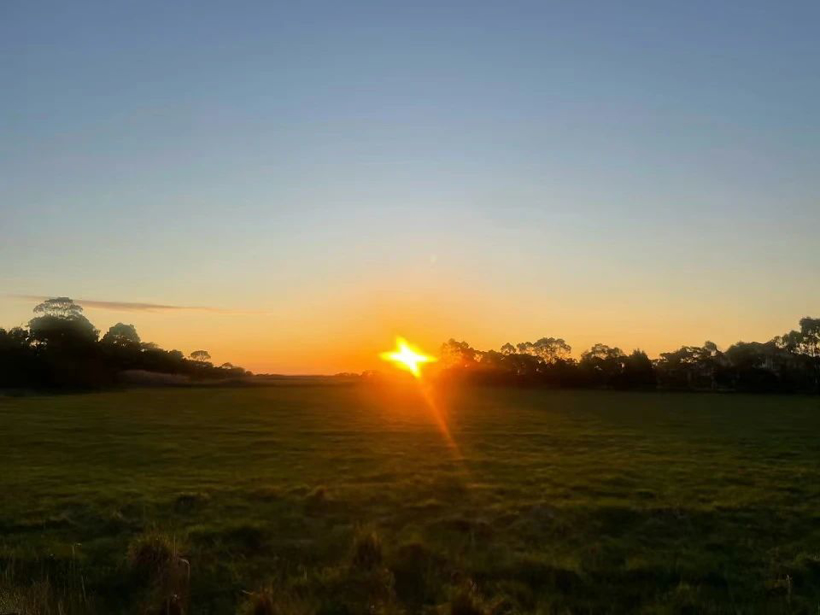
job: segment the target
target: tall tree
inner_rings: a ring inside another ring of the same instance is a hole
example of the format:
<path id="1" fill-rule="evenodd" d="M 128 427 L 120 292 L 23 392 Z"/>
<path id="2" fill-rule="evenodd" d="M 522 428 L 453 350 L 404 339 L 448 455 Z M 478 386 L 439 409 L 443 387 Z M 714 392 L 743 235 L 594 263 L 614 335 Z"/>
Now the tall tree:
<path id="1" fill-rule="evenodd" d="M 54 346 L 59 345 L 66 345 L 87 344 L 96 342 L 99 332 L 82 313 L 82 308 L 67 297 L 57 297 L 45 301 L 37 305 L 33 311 L 38 315 L 29 322 L 29 329 L 32 340 L 36 343 Z"/>

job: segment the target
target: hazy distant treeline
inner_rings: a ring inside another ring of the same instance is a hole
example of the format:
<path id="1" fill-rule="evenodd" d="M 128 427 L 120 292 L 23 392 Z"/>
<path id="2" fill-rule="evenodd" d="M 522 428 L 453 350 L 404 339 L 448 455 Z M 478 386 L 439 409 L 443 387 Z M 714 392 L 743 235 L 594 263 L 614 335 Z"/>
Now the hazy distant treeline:
<path id="1" fill-rule="evenodd" d="M 82 313 L 82 308 L 67 297 L 57 297 L 45 301 L 34 308 L 35 317 L 26 326 L 7 330 L 0 328 L 0 388 L 67 389 L 95 389 L 115 384 L 124 372 L 146 372 L 178 375 L 193 379 L 220 379 L 241 377 L 247 374 L 245 370 L 227 363 L 217 367 L 212 364 L 208 352 L 203 350 L 193 351 L 187 359 L 179 350 L 166 351 L 151 343 L 142 342 L 133 325 L 119 323 L 111 327 L 103 336 Z"/>
<path id="2" fill-rule="evenodd" d="M 478 351 L 465 342 L 451 340 L 443 345 L 440 354 L 443 377 L 475 382 L 502 384 L 539 384 L 560 387 L 691 390 L 726 390 L 753 392 L 820 392 L 820 319 L 806 317 L 799 321 L 800 328 L 766 342 L 739 342 L 721 352 L 714 343 L 706 341 L 702 346 L 684 346 L 675 351 L 663 353 L 653 361 L 640 349 L 626 355 L 620 348 L 597 344 L 582 354 L 579 360 L 572 358 L 570 346 L 561 338 L 546 338 L 514 345 L 506 344 L 498 350 Z"/>

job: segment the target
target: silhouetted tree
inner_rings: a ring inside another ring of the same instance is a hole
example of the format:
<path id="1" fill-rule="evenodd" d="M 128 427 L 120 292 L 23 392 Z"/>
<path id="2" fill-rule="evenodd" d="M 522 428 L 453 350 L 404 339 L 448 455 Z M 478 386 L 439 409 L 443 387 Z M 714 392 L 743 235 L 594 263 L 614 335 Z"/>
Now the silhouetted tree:
<path id="1" fill-rule="evenodd" d="M 767 343 L 751 342 L 752 343 L 739 342 L 728 348 L 725 354 L 731 366 L 732 382 L 732 388 L 739 390 L 753 392 L 774 392 L 781 389 L 780 377 L 776 370 L 778 362 L 778 355 L 781 351 L 775 342 L 771 341 Z"/>
<path id="2" fill-rule="evenodd" d="M 626 356 L 620 348 L 598 343 L 582 354 L 579 366 L 593 385 L 608 385 L 623 373 Z"/>
<path id="3" fill-rule="evenodd" d="M 110 383 L 110 370 L 106 369 L 97 345 L 98 331 L 82 313 L 82 308 L 66 296 L 46 300 L 34 308 L 35 317 L 29 322 L 29 337 L 39 361 L 44 386 L 61 388 L 65 387 L 92 388 L 101 383 Z"/>
<path id="4" fill-rule="evenodd" d="M 0 328 L 0 388 L 13 387 L 29 387 L 36 386 L 43 378 L 43 367 L 30 343 L 29 332 L 19 326 L 8 331 Z"/>
<path id="5" fill-rule="evenodd" d="M 115 383 L 121 372 L 132 370 L 184 375 L 195 379 L 236 377 L 246 375 L 245 371 L 240 367 L 215 368 L 207 361 L 211 357 L 204 351 L 196 351 L 189 362 L 179 350 L 166 351 L 151 343 L 142 343 L 134 326 L 118 322 L 98 341 L 99 332 L 86 318 L 81 307 L 67 297 L 58 297 L 43 301 L 34 308 L 35 316 L 29 323 L 28 329 L 0 330 L 0 387 L 67 388 L 98 388 Z"/>
<path id="6" fill-rule="evenodd" d="M 144 365 L 143 347 L 135 327 L 129 324 L 117 323 L 110 328 L 100 341 L 100 349 L 104 356 L 107 365 L 116 366 L 121 370 L 142 369 Z"/>
<path id="7" fill-rule="evenodd" d="M 207 350 L 195 350 L 190 355 L 190 357 L 193 361 L 202 362 L 210 361 L 211 357 Z"/>
<path id="8" fill-rule="evenodd" d="M 726 364 L 724 356 L 713 342 L 708 341 L 702 346 L 684 346 L 673 352 L 661 353 L 660 357 L 656 364 L 660 381 L 663 386 L 670 388 L 717 389 L 719 372 Z"/>
<path id="9" fill-rule="evenodd" d="M 571 348 L 562 338 L 542 338 L 533 343 L 529 342 L 525 342 L 517 344 L 517 349 L 520 354 L 527 354 L 535 356 L 542 360 L 544 363 L 551 364 L 559 360 L 565 360 L 569 358 L 571 354 Z"/>
<path id="10" fill-rule="evenodd" d="M 47 299 L 33 308 L 33 313 L 45 316 L 52 316 L 68 320 L 74 319 L 82 317 L 83 308 L 67 297 L 57 297 Z"/>
<path id="11" fill-rule="evenodd" d="M 99 332 L 82 313 L 82 308 L 66 296 L 46 300 L 34 308 L 34 313 L 38 315 L 29 322 L 29 334 L 34 343 L 50 345 L 68 345 L 72 346 L 92 344 L 96 342 Z"/>
<path id="12" fill-rule="evenodd" d="M 799 321 L 803 352 L 813 358 L 820 358 L 820 318 L 816 318 L 804 317 Z"/>
<path id="13" fill-rule="evenodd" d="M 452 338 L 442 345 L 440 352 L 440 360 L 442 368 L 470 368 L 475 367 L 478 358 L 479 352 L 474 349 L 466 342 L 458 342 Z"/>
<path id="14" fill-rule="evenodd" d="M 108 332 L 104 335 L 101 341 L 102 343 L 117 346 L 135 348 L 140 348 L 141 341 L 134 325 L 121 323 L 118 323 L 109 328 Z"/>
<path id="15" fill-rule="evenodd" d="M 623 370 L 620 375 L 615 377 L 615 381 L 612 385 L 622 388 L 655 388 L 657 384 L 655 370 L 652 362 L 644 351 L 636 349 L 628 356 L 623 359 Z"/>
<path id="16" fill-rule="evenodd" d="M 174 349 L 169 351 L 164 351 L 172 360 L 179 363 L 183 362 L 185 358 L 183 353 L 179 350 Z"/>

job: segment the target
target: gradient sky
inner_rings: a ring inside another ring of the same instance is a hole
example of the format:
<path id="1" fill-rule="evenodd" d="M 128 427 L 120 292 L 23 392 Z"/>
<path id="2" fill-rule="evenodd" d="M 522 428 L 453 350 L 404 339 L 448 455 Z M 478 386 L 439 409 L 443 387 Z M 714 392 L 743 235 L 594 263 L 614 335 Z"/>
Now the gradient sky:
<path id="1" fill-rule="evenodd" d="M 564 336 L 578 353 L 597 341 L 653 354 L 685 344 L 765 340 L 794 327 L 802 315 L 820 316 L 820 43 L 818 2 L 467 2 L 48 2 L 8 0 L 0 3 L 0 294 L 0 327 L 28 321 L 34 301 L 11 295 L 63 295 L 90 300 L 215 309 L 151 309 L 128 305 L 87 307 L 87 315 L 101 330 L 119 321 L 135 324 L 144 339 L 186 352 L 207 347 L 218 362 L 231 361 L 257 371 L 330 372 L 371 368 L 398 333 L 431 350 L 451 336 L 484 348 L 546 336 Z"/>

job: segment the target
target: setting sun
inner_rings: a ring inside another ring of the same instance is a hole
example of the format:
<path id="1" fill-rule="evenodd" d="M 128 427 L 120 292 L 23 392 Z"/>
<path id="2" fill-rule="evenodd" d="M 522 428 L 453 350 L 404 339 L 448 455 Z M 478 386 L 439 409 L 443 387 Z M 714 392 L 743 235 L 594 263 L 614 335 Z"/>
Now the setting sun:
<path id="1" fill-rule="evenodd" d="M 383 360 L 394 363 L 399 368 L 410 372 L 417 378 L 421 377 L 420 364 L 438 361 L 435 357 L 423 354 L 419 349 L 413 347 L 403 338 L 397 336 L 396 343 L 396 350 L 382 353 L 379 355 Z"/>

